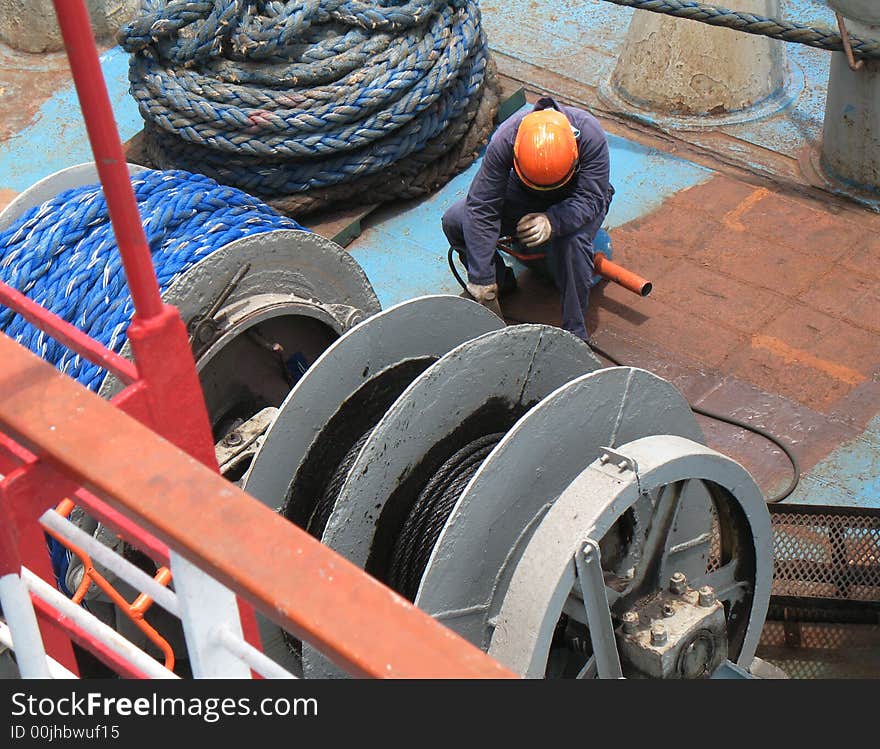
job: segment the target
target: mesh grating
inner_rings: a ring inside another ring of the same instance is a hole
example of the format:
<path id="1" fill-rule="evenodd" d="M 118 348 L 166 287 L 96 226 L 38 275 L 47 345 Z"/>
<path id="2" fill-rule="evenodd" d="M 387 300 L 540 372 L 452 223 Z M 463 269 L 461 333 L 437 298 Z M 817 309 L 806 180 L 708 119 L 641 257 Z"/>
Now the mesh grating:
<path id="1" fill-rule="evenodd" d="M 774 568 L 771 604 L 756 655 L 782 669 L 793 679 L 880 678 L 880 510 L 781 504 L 770 507 L 774 541 Z"/>
<path id="2" fill-rule="evenodd" d="M 880 601 L 880 515 L 862 511 L 855 513 L 845 508 L 819 508 L 805 507 L 789 508 L 783 505 L 771 508 L 774 537 L 774 572 L 771 593 L 775 596 L 787 596 L 855 601 Z"/>
<path id="3" fill-rule="evenodd" d="M 880 678 L 880 624 L 775 621 L 767 620 L 756 655 L 782 669 L 792 679 L 850 678 Z"/>
<path id="4" fill-rule="evenodd" d="M 707 574 L 717 570 L 722 566 L 721 533 L 720 522 L 713 502 L 710 506 L 710 512 L 712 517 L 711 538 L 709 553 L 707 560 Z"/>

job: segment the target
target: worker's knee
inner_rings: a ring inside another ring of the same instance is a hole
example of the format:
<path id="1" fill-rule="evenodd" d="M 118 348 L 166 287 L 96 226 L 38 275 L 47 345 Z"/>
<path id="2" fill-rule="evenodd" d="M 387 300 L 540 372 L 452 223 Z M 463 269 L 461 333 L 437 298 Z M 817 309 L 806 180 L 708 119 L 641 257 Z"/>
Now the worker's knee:
<path id="1" fill-rule="evenodd" d="M 556 258 L 558 262 L 568 266 L 578 267 L 585 264 L 589 269 L 593 269 L 593 232 L 583 231 L 556 238 L 552 243 L 552 253 Z"/>
<path id="2" fill-rule="evenodd" d="M 444 232 L 451 244 L 455 244 L 457 239 L 463 235 L 463 226 L 465 211 L 464 201 L 462 200 L 449 207 L 444 213 L 441 219 L 441 226 Z"/>

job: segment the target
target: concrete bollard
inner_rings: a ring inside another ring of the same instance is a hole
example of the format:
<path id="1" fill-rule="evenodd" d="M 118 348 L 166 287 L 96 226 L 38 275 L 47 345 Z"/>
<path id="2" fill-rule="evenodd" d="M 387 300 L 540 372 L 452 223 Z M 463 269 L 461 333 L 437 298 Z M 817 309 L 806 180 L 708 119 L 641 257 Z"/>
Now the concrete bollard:
<path id="1" fill-rule="evenodd" d="M 714 116 L 724 119 L 731 117 L 749 120 L 748 110 L 777 99 L 783 107 L 787 74 L 785 44 L 776 40 L 646 11 L 635 11 L 624 44 L 606 91 L 611 91 L 625 103 L 657 114 L 680 118 Z M 736 10 L 768 16 L 780 16 L 780 0 L 738 0 L 732 4 Z"/>
<path id="2" fill-rule="evenodd" d="M 63 49 L 63 43 L 51 0 L 0 0 L 0 40 L 18 50 L 34 53 L 57 51 Z M 132 18 L 140 0 L 86 0 L 95 36 L 98 40 L 111 38 L 121 26 Z"/>
<path id="3" fill-rule="evenodd" d="M 822 148 L 822 167 L 829 175 L 858 189 L 880 192 L 880 60 L 866 60 L 859 70 L 851 70 L 844 52 L 835 52 L 832 56 L 825 115 Z M 865 39 L 880 39 L 880 4 L 874 0 L 828 0 L 828 4 L 842 15 L 848 32 Z"/>

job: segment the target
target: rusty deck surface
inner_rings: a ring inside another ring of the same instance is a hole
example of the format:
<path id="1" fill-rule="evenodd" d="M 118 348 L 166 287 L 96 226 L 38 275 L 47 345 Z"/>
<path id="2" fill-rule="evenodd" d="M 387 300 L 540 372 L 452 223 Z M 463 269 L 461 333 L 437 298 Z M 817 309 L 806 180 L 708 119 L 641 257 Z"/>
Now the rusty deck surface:
<path id="1" fill-rule="evenodd" d="M 644 145 L 706 169 L 707 176 L 681 188 L 656 165 L 643 179 L 664 186 L 649 204 L 637 205 L 639 198 L 631 195 L 626 219 L 612 228 L 616 259 L 652 280 L 655 291 L 643 300 L 611 284 L 594 290 L 588 322 L 595 341 L 626 363 L 641 366 L 673 381 L 693 402 L 769 429 L 792 443 L 806 473 L 794 501 L 879 506 L 880 442 L 880 317 L 877 285 L 880 280 L 880 216 L 786 176 L 776 181 L 752 169 L 733 165 L 704 146 L 711 133 L 689 140 L 597 111 L 606 130 L 622 143 Z M 0 48 L 0 143 L 6 158 L 0 185 L 0 208 L 24 187 L 58 168 L 82 161 L 81 120 L 63 56 L 18 55 Z M 789 466 L 776 448 L 733 427 L 702 419 L 710 444 L 740 460 L 770 494 L 787 482 Z M 525 81 L 531 98 L 549 90 L 570 104 L 595 101 L 595 82 L 564 75 L 566 71 L 505 58 L 505 39 L 496 34 L 494 46 L 508 93 Z M 524 270 L 520 276 L 521 290 L 504 304 L 512 319 L 558 323 L 556 291 Z M 125 59 L 115 49 L 105 53 L 105 71 L 124 138 L 134 135 L 133 102 L 125 100 Z M 348 208 L 348 215 L 326 216 L 312 228 L 344 241 L 360 231 L 365 212 Z M 449 291 L 414 260 L 406 271 L 422 279 L 418 293 Z M 401 269 L 387 265 L 369 277 L 382 297 L 382 285 L 394 282 Z M 627 183 L 618 184 L 617 206 L 626 200 Z M 439 235 L 439 214 L 431 218 Z"/>
<path id="2" fill-rule="evenodd" d="M 815 503 L 879 505 L 880 494 L 876 489 L 880 458 L 880 215 L 830 196 L 804 193 L 718 164 L 711 179 L 670 195 L 655 210 L 611 230 L 615 260 L 653 281 L 654 291 L 642 299 L 614 284 L 602 283 L 592 294 L 587 327 L 597 344 L 625 363 L 646 368 L 675 383 L 692 403 L 758 425 L 791 442 L 806 477 L 791 499 Z M 742 430 L 700 417 L 710 445 L 743 462 L 769 494 L 787 484 L 790 468 L 781 451 Z M 560 324 L 556 291 L 545 281 L 525 270 L 520 276 L 520 290 L 506 301 L 504 310 L 514 319 Z M 616 121 L 602 120 L 609 133 L 626 132 Z M 852 442 L 859 457 L 833 453 Z M 639 139 L 661 148 L 665 141 L 642 134 Z M 859 471 L 860 476 L 845 476 L 846 471 Z"/>

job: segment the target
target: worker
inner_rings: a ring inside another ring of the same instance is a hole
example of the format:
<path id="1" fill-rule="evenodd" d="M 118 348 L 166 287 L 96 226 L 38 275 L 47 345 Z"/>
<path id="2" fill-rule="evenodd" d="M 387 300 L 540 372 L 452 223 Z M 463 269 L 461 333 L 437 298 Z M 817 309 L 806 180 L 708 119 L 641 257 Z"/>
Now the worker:
<path id="1" fill-rule="evenodd" d="M 514 115 L 501 124 L 489 142 L 480 168 L 471 185 L 467 197 L 451 206 L 442 217 L 442 228 L 452 248 L 457 251 L 467 270 L 466 292 L 470 297 L 501 315 L 498 299 L 516 288 L 515 276 L 495 249 L 501 236 L 512 236 L 532 252 L 546 252 L 548 269 L 561 293 L 562 327 L 584 340 L 589 340 L 584 319 L 593 282 L 593 240 L 607 213 L 614 191 L 609 179 L 610 160 L 606 137 L 596 118 L 584 110 L 557 104 L 551 97 L 539 98 L 531 112 Z"/>

